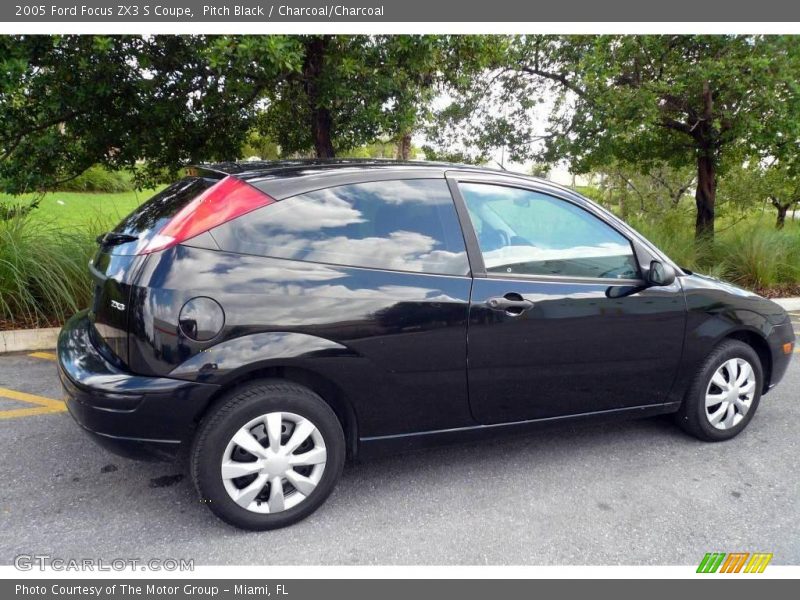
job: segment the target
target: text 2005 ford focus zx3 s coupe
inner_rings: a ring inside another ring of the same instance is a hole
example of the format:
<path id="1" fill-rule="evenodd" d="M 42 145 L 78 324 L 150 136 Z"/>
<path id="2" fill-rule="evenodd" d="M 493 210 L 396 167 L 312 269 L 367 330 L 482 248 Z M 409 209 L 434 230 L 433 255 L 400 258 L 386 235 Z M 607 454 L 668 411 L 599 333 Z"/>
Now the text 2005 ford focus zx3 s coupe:
<path id="1" fill-rule="evenodd" d="M 783 377 L 793 351 L 794 334 L 785 311 L 774 303 L 737 287 L 683 270 L 619 219 L 576 193 L 543 181 L 490 170 L 443 164 L 380 162 L 288 162 L 201 166 L 148 201 L 104 237 L 90 266 L 95 284 L 93 307 L 74 316 L 62 329 L 58 349 L 60 373 L 72 417 L 104 447 L 129 456 L 171 457 L 186 449 L 199 495 L 221 519 L 245 529 L 270 529 L 294 523 L 316 510 L 333 490 L 347 457 L 525 428 L 542 422 L 674 413 L 681 427 L 701 440 L 720 441 L 737 436 L 753 418 L 762 396 Z"/>

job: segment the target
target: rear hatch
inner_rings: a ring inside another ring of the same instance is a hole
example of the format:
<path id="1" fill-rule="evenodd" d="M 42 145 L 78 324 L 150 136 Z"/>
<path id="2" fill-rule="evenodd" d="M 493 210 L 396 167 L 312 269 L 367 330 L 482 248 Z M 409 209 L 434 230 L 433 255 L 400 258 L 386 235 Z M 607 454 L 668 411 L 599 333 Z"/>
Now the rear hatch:
<path id="1" fill-rule="evenodd" d="M 123 367 L 128 365 L 128 335 L 132 313 L 132 305 L 135 301 L 135 282 L 137 275 L 148 256 L 147 252 L 159 234 L 178 212 L 205 191 L 218 182 L 220 178 L 204 177 L 187 177 L 170 186 L 144 203 L 128 216 L 114 229 L 98 238 L 99 249 L 89 265 L 94 285 L 94 295 L 89 317 L 93 325 L 92 336 L 97 347 L 109 360 Z"/>

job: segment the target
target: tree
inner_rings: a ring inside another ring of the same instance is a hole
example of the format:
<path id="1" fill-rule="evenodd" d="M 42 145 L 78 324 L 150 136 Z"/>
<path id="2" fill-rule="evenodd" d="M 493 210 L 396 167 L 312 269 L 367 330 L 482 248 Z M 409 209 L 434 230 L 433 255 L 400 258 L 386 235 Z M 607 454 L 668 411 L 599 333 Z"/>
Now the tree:
<path id="1" fill-rule="evenodd" d="M 369 36 L 347 36 L 311 35 L 298 38 L 302 48 L 302 67 L 265 94 L 267 103 L 261 123 L 261 132 L 276 141 L 284 154 L 289 155 L 311 151 L 317 158 L 332 158 L 340 151 L 356 147 L 374 140 L 383 132 L 386 115 L 384 106 L 390 97 L 384 80 L 389 76 L 382 67 L 380 47 Z"/>
<path id="2" fill-rule="evenodd" d="M 396 140 L 388 139 L 382 139 L 372 143 L 345 151 L 338 155 L 344 158 L 388 159 L 397 158 L 398 152 L 398 145 Z M 415 153 L 416 149 L 412 145 L 409 150 L 410 154 Z"/>
<path id="3" fill-rule="evenodd" d="M 650 163 L 665 163 L 677 168 L 692 165 L 696 171 L 696 236 L 713 237 L 717 183 L 721 171 L 748 154 L 773 152 L 776 146 L 796 143 L 800 121 L 800 103 L 796 80 L 800 59 L 800 40 L 793 36 L 636 36 L 523 36 L 513 39 L 503 59 L 497 62 L 481 84 L 457 88 L 456 106 L 442 116 L 463 128 L 464 119 L 447 118 L 459 113 L 458 106 L 483 106 L 470 115 L 474 127 L 463 129 L 483 150 L 504 141 L 515 160 L 535 157 L 549 162 L 568 157 L 574 170 L 584 173 L 615 161 L 638 165 L 645 170 Z M 531 111 L 546 100 L 551 103 L 546 131 L 535 131 Z"/>
<path id="4" fill-rule="evenodd" d="M 95 163 L 115 169 L 133 169 L 139 160 L 146 160 L 145 180 L 155 178 L 165 170 L 174 171 L 186 162 L 236 158 L 258 110 L 258 101 L 282 79 L 299 69 L 302 53 L 295 39 L 284 36 L 155 36 L 32 36 L 0 37 L 0 186 L 9 193 L 48 189 L 83 172 Z"/>
<path id="5" fill-rule="evenodd" d="M 311 35 L 300 37 L 303 50 L 303 66 L 266 95 L 267 105 L 264 111 L 263 132 L 278 142 L 283 152 L 289 155 L 312 151 L 317 158 L 329 158 L 380 139 L 391 138 L 397 145 L 397 158 L 409 159 L 411 148 L 411 135 L 427 116 L 428 107 L 446 66 L 452 66 L 452 48 L 456 43 L 453 38 L 442 36 L 354 36 Z"/>
<path id="6" fill-rule="evenodd" d="M 486 64 L 488 36 L 267 36 L 21 36 L 0 38 L 0 187 L 11 193 L 50 189 L 97 164 L 113 169 L 135 169 L 140 185 L 171 176 L 186 162 L 238 159 L 247 142 L 259 144 L 258 155 L 313 155 L 324 159 L 381 140 L 393 140 L 400 158 L 411 156 L 411 135 L 428 116 L 431 101 L 442 81 L 465 81 Z"/>
<path id="7" fill-rule="evenodd" d="M 549 178 L 552 169 L 552 165 L 546 163 L 536 162 L 531 165 L 529 169 L 529 174 L 535 177 L 545 179 Z"/>
<path id="8" fill-rule="evenodd" d="M 629 209 L 627 201 L 631 197 L 637 205 L 639 213 L 651 212 L 662 213 L 667 210 L 677 208 L 682 200 L 695 184 L 696 174 L 690 167 L 674 168 L 664 164 L 651 165 L 643 172 L 635 166 L 618 162 L 604 167 L 601 172 L 603 189 L 610 197 L 611 203 L 619 205 L 621 214 L 626 217 Z"/>
<path id="9" fill-rule="evenodd" d="M 757 163 L 741 165 L 731 169 L 720 186 L 721 198 L 745 211 L 757 203 L 767 203 L 776 209 L 776 229 L 784 228 L 787 212 L 800 204 L 800 173 L 795 163 L 773 159 Z"/>
<path id="10" fill-rule="evenodd" d="M 246 158 L 256 157 L 262 160 L 277 160 L 281 158 L 280 148 L 277 143 L 268 137 L 260 134 L 257 128 L 249 132 L 241 149 L 240 154 L 242 158 Z"/>
<path id="11" fill-rule="evenodd" d="M 397 159 L 410 159 L 412 134 L 432 119 L 432 105 L 443 86 L 455 82 L 471 81 L 496 59 L 498 36 L 432 36 L 408 36 L 388 35 L 376 37 L 377 42 L 382 49 L 384 67 L 388 76 L 385 81 L 389 98 L 388 122 L 384 125 L 387 135 L 397 142 Z"/>

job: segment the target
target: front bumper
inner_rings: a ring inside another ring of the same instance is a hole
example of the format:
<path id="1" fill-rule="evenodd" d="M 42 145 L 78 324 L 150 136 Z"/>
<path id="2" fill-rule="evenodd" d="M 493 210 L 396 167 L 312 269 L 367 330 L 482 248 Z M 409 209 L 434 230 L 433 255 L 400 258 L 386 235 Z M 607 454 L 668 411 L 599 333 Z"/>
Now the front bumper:
<path id="1" fill-rule="evenodd" d="M 780 325 L 775 325 L 767 339 L 771 354 L 772 364 L 771 375 L 769 381 L 769 389 L 778 384 L 783 377 L 791 361 L 793 355 L 795 339 L 795 335 L 792 323 L 787 318 L 786 322 Z M 788 343 L 792 344 L 792 352 L 786 353 L 783 346 Z"/>
<path id="2" fill-rule="evenodd" d="M 64 325 L 58 340 L 58 369 L 68 410 L 77 423 L 102 446 L 117 454 L 138 459 L 169 459 L 174 457 L 191 434 L 193 427 L 219 386 L 160 377 L 148 377 L 128 373 L 108 361 L 97 348 L 91 338 L 88 310 L 75 315 Z"/>

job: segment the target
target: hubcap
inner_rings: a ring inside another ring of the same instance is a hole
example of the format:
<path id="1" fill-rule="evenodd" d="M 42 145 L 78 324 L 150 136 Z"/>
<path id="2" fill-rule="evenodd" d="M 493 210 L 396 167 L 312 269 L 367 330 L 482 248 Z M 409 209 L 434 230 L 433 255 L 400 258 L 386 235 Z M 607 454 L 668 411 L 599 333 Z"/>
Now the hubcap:
<path id="1" fill-rule="evenodd" d="M 740 358 L 734 358 L 723 363 L 715 372 L 708 385 L 705 398 L 705 412 L 709 423 L 717 429 L 724 430 L 734 427 L 744 418 L 750 409 L 756 392 L 756 375 L 750 363 Z"/>
<path id="2" fill-rule="evenodd" d="M 325 467 L 327 456 L 323 437 L 315 425 L 309 420 L 294 413 L 282 412 L 272 412 L 253 419 L 238 430 L 227 445 L 221 461 L 221 474 L 226 491 L 236 503 L 250 511 L 260 513 L 275 513 L 297 506 L 311 494 L 321 479 Z"/>

